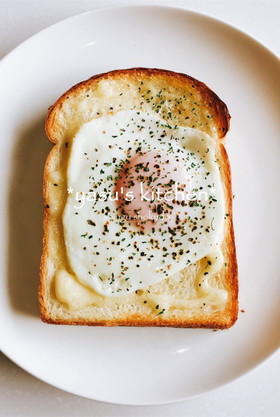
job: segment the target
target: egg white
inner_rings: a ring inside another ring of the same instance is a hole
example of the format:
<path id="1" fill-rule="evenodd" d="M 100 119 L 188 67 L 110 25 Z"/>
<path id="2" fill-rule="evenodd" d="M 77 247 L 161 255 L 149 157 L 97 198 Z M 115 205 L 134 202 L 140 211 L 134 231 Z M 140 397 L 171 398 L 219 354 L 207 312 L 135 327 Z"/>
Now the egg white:
<path id="1" fill-rule="evenodd" d="M 69 265 L 79 281 L 103 296 L 121 296 L 161 281 L 174 274 L 205 256 L 218 246 L 222 240 L 225 211 L 225 204 L 218 163 L 215 156 L 215 140 L 201 131 L 181 126 L 171 126 L 155 113 L 145 113 L 134 110 L 123 111 L 95 119 L 83 125 L 73 140 L 67 171 L 68 196 L 63 215 L 64 238 Z M 178 154 L 186 169 L 186 179 L 192 177 L 192 190 L 199 190 L 201 196 L 208 195 L 208 200 L 192 207 L 187 207 L 189 222 L 184 235 L 180 234 L 173 235 L 167 230 L 141 234 L 128 220 L 121 218 L 114 197 L 114 188 L 119 171 L 127 157 L 134 154 L 140 145 L 143 152 L 155 151 L 166 154 Z M 183 255 L 178 253 L 183 247 Z M 191 228 L 192 223 L 197 226 Z M 127 229 L 123 230 L 124 223 Z"/>

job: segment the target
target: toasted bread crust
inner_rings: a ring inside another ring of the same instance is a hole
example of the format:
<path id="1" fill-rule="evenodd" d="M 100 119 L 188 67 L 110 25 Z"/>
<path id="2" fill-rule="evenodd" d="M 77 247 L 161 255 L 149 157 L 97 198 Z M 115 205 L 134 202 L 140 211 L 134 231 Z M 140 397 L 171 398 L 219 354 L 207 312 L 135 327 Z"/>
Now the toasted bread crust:
<path id="1" fill-rule="evenodd" d="M 97 74 L 86 80 L 76 84 L 63 94 L 49 109 L 45 125 L 46 134 L 51 142 L 57 143 L 58 139 L 55 133 L 55 119 L 64 101 L 68 99 L 70 95 L 77 95 L 90 86 L 102 79 L 110 80 L 125 76 L 129 77 L 156 77 L 160 76 L 169 77 L 182 81 L 183 83 L 193 85 L 196 90 L 199 91 L 207 104 L 215 114 L 215 123 L 217 127 L 219 139 L 222 139 L 228 131 L 230 126 L 230 118 L 231 118 L 226 105 L 206 84 L 186 74 L 174 72 L 173 71 L 153 68 L 144 68 L 138 67 L 136 68 L 115 70 L 105 73 Z"/>
<path id="2" fill-rule="evenodd" d="M 46 277 L 48 273 L 49 246 L 51 237 L 49 231 L 52 214 L 49 209 L 52 202 L 48 186 L 50 181 L 49 176 L 52 168 L 52 164 L 59 151 L 59 145 L 65 143 L 64 131 L 60 129 L 59 114 L 66 101 L 70 98 L 74 99 L 91 88 L 101 80 L 117 80 L 126 76 L 128 80 L 135 77 L 142 78 L 164 77 L 165 81 L 169 79 L 194 89 L 198 95 L 202 97 L 203 105 L 211 110 L 212 118 L 211 122 L 215 126 L 217 140 L 220 140 L 225 136 L 229 128 L 230 116 L 226 105 L 220 100 L 218 96 L 203 83 L 187 75 L 165 70 L 137 68 L 118 70 L 94 76 L 87 80 L 75 85 L 60 97 L 50 109 L 46 121 L 46 132 L 49 139 L 56 144 L 48 156 L 45 167 L 43 191 L 44 195 L 44 227 L 43 250 L 40 273 L 39 298 L 42 322 L 56 324 L 108 326 L 159 326 L 205 328 L 222 329 L 231 327 L 238 318 L 238 276 L 232 217 L 232 199 L 230 167 L 226 151 L 221 140 L 219 147 L 219 159 L 224 188 L 227 214 L 229 214 L 225 232 L 223 246 L 227 261 L 226 275 L 227 286 L 230 296 L 225 317 L 218 314 L 208 317 L 190 318 L 166 319 L 162 317 L 150 317 L 139 314 L 131 314 L 125 317 L 112 319 L 97 320 L 93 318 L 78 317 L 69 319 L 53 314 L 47 306 L 47 298 L 50 292 L 47 287 Z"/>

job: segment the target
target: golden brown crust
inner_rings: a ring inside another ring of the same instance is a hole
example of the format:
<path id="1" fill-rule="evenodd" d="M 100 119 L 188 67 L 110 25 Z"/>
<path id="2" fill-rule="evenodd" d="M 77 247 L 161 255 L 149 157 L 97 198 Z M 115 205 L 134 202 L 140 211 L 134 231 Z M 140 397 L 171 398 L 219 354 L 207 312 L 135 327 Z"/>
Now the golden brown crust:
<path id="1" fill-rule="evenodd" d="M 38 292 L 38 297 L 40 306 L 41 316 L 41 320 L 45 322 L 48 316 L 46 308 L 46 304 L 44 299 L 45 289 L 45 282 L 44 277 L 46 273 L 46 265 L 48 253 L 47 248 L 47 242 L 49 238 L 49 234 L 46 233 L 46 230 L 48 230 L 49 222 L 49 208 L 47 190 L 47 174 L 49 167 L 49 165 L 53 155 L 56 151 L 56 147 L 53 147 L 49 153 L 45 165 L 43 179 L 43 198 L 44 204 L 43 225 L 44 235 L 43 233 L 42 253 L 40 267 L 40 276 Z"/>
<path id="2" fill-rule="evenodd" d="M 46 307 L 46 298 L 45 278 L 47 266 L 49 234 L 45 232 L 49 229 L 50 216 L 49 211 L 48 176 L 52 159 L 58 150 L 59 135 L 56 130 L 57 116 L 66 100 L 70 97 L 74 97 L 101 79 L 114 79 L 118 77 L 156 77 L 161 76 L 174 78 L 193 87 L 203 98 L 204 102 L 211 110 L 217 130 L 217 138 L 222 139 L 226 134 L 229 128 L 230 116 L 226 105 L 220 100 L 218 96 L 203 83 L 187 75 L 165 70 L 140 68 L 124 69 L 96 75 L 87 80 L 75 85 L 60 97 L 50 109 L 46 121 L 46 133 L 50 140 L 56 144 L 49 154 L 45 167 L 43 188 L 44 194 L 44 229 L 43 252 L 40 271 L 39 299 L 40 303 L 42 321 L 54 324 L 83 325 L 106 326 L 161 326 L 223 329 L 231 327 L 237 319 L 238 313 L 238 289 L 237 268 L 232 217 L 232 197 L 230 167 L 226 151 L 221 141 L 220 144 L 220 157 L 221 175 L 223 179 L 228 216 L 225 246 L 226 246 L 228 265 L 227 269 L 228 273 L 227 279 L 230 296 L 230 305 L 228 309 L 226 318 L 215 315 L 211 318 L 207 317 L 197 319 L 175 319 L 169 320 L 162 317 L 151 319 L 140 314 L 134 314 L 122 319 L 102 320 L 70 319 L 65 319 L 58 317 L 52 318 Z"/>
<path id="3" fill-rule="evenodd" d="M 232 193 L 231 174 L 230 165 L 227 153 L 225 148 L 222 143 L 220 146 L 221 156 L 220 164 L 221 168 L 221 174 L 223 179 L 224 185 L 225 195 L 227 204 L 228 224 L 228 234 L 226 245 L 227 245 L 228 257 L 229 268 L 228 269 L 228 275 L 227 279 L 229 283 L 230 289 L 231 300 L 230 307 L 230 314 L 231 320 L 228 327 L 231 327 L 236 321 L 238 317 L 238 269 L 236 253 L 234 232 L 233 221 L 232 198 Z"/>
<path id="4" fill-rule="evenodd" d="M 154 320 L 149 321 L 147 320 L 143 320 L 142 316 L 131 316 L 126 320 L 108 320 L 92 322 L 93 321 L 80 320 L 82 321 L 76 320 L 69 321 L 67 320 L 47 318 L 43 313 L 40 318 L 44 322 L 49 324 L 66 325 L 96 326 L 109 327 L 116 327 L 120 326 L 131 327 L 161 327 L 184 328 L 194 328 L 217 329 L 228 329 L 235 323 L 236 319 L 232 320 L 228 323 L 224 324 L 220 324 L 213 320 L 203 321 L 203 323 L 197 321 L 189 322 L 172 321 L 172 323 L 168 320 L 164 320 L 164 319 L 156 321 Z"/>

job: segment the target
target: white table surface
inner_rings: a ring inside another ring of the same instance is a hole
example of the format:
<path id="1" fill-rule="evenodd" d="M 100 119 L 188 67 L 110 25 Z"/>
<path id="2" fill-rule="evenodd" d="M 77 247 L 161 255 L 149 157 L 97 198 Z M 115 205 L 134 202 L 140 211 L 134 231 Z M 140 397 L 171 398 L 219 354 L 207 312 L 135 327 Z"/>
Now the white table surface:
<path id="1" fill-rule="evenodd" d="M 242 416 L 255 417 L 260 416 L 269 417 L 280 416 L 280 351 L 250 373 L 224 387 L 197 398 L 177 404 L 162 406 L 136 407 L 110 405 L 86 399 L 67 393 L 48 385 L 23 371 L 0 352 L 0 416 L 25 417 L 63 417 L 108 416 L 163 417 L 204 416 L 227 417 Z M 66 17 L 101 6 L 107 6 L 117 4 L 173 4 L 212 15 L 224 20 L 244 30 L 252 35 L 280 55 L 280 0 L 184 0 L 170 1 L 98 0 L 0 0 L 0 59 L 23 41 L 38 31 Z"/>

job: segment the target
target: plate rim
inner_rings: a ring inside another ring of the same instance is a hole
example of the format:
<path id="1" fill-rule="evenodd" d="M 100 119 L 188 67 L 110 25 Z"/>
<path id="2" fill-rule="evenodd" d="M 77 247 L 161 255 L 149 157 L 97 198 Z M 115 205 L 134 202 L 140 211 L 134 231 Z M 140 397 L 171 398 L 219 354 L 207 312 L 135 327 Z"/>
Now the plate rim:
<path id="1" fill-rule="evenodd" d="M 187 7 L 179 6 L 155 4 L 144 4 L 139 3 L 131 4 L 126 4 L 94 7 L 89 10 L 80 13 L 76 13 L 60 20 L 40 30 L 29 37 L 19 44 L 5 55 L 0 62 L 0 78 L 1 76 L 1 68 L 11 57 L 23 48 L 31 41 L 35 39 L 51 29 L 66 23 L 77 18 L 81 18 L 85 15 L 89 15 L 118 9 L 153 9 L 162 10 L 167 12 L 176 10 L 211 21 L 237 32 L 241 35 L 246 37 L 258 47 L 262 47 L 263 52 L 269 53 L 280 65 L 280 56 L 270 47 L 253 35 L 237 26 L 213 15 L 191 9 Z M 198 394 L 191 395 L 176 399 L 160 401 L 159 400 L 153 401 L 138 402 L 133 401 L 123 402 L 109 401 L 102 399 L 98 399 L 81 394 L 75 393 L 59 385 L 42 378 L 29 370 L 16 359 L 13 354 L 10 354 L 8 350 L 4 349 L 0 340 L 0 351 L 10 360 L 26 372 L 36 378 L 54 387 L 73 395 L 103 403 L 118 405 L 145 406 L 171 404 L 186 401 L 217 390 L 232 383 L 233 383 L 257 370 L 277 355 L 280 350 L 279 346 L 274 349 L 264 358 L 248 370 L 243 371 L 238 375 L 226 382 L 209 389 L 205 389 Z"/>
<path id="2" fill-rule="evenodd" d="M 179 6 L 155 4 L 150 3 L 144 5 L 140 3 L 136 3 L 132 4 L 126 3 L 128 4 L 105 6 L 99 6 L 83 12 L 74 14 L 49 25 L 30 36 L 2 57 L 0 61 L 0 68 L 5 61 L 13 54 L 17 52 L 20 49 L 27 43 L 34 39 L 38 36 L 56 26 L 76 18 L 86 15 L 103 11 L 114 9 L 123 9 L 128 8 L 132 9 L 139 8 L 143 9 L 148 8 L 171 10 L 176 10 L 199 16 L 207 19 L 235 30 L 245 36 L 271 54 L 275 58 L 280 61 L 280 52 L 278 56 L 278 54 L 274 49 L 267 45 L 261 40 L 247 31 L 234 24 L 215 16 L 212 14 L 194 10 L 190 8 Z"/>

